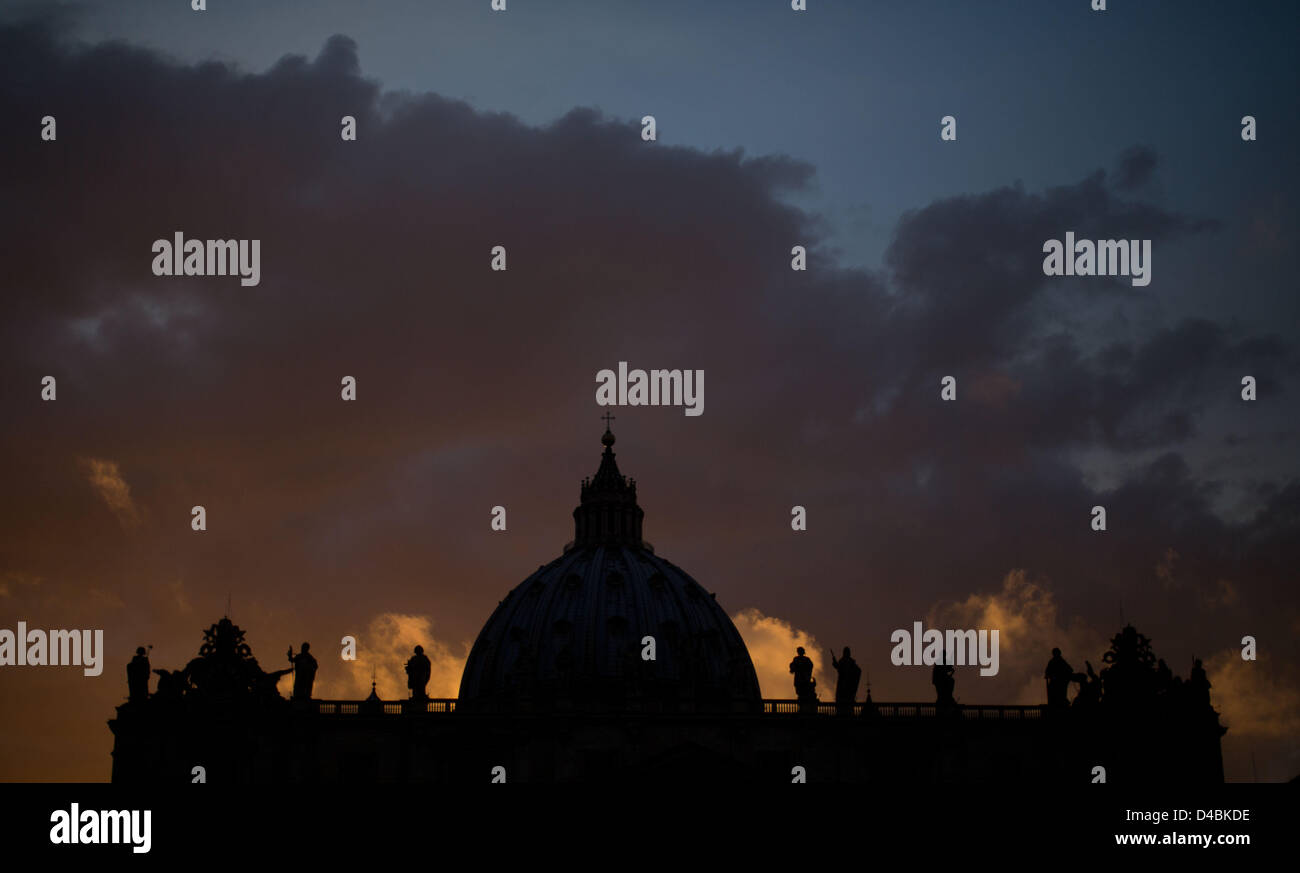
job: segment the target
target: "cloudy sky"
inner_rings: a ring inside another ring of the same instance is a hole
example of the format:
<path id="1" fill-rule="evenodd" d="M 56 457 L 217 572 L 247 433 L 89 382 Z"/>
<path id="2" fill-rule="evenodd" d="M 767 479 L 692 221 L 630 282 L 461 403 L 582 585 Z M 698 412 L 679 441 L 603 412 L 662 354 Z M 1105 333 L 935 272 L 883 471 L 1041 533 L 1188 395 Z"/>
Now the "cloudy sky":
<path id="1" fill-rule="evenodd" d="M 399 692 L 400 662 L 418 641 L 435 657 L 434 694 L 454 696 L 467 647 L 504 593 L 570 541 L 579 480 L 595 472 L 600 450 L 595 373 L 618 364 L 705 370 L 705 415 L 668 408 L 617 409 L 618 464 L 637 480 L 647 539 L 719 597 L 751 644 L 766 695 L 787 697 L 791 647 L 853 646 L 878 701 L 930 699 L 929 670 L 889 665 L 889 632 L 912 624 L 1002 628 L 1000 675 L 958 670 L 962 702 L 1041 702 L 1043 665 L 1055 644 L 1079 670 L 1130 620 L 1179 674 L 1204 657 L 1224 719 L 1227 776 L 1284 779 L 1300 773 L 1298 396 L 1296 14 L 1290 3 L 1156 3 L 1093 14 L 1085 1 L 873 4 L 811 0 L 806 14 L 779 3 L 512 3 L 503 15 L 483 3 L 210 1 L 204 14 L 181 2 L 116 1 L 0 8 L 0 182 L 5 260 L 0 355 L 4 499 L 0 512 L 0 627 L 105 628 L 107 667 L 99 679 L 59 668 L 0 669 L 0 779 L 106 780 L 112 739 L 104 723 L 126 693 L 124 667 L 136 645 L 153 644 L 153 666 L 182 666 L 229 603 L 265 668 L 281 668 L 285 646 L 309 639 L 321 660 L 317 697 Z M 1082 239 L 1152 239 L 1152 282 L 1043 277 L 1042 242 L 1070 231 Z M 180 230 L 190 238 L 260 239 L 262 280 L 154 277 L 151 244 Z M 362 641 L 356 664 L 328 656 L 345 633 Z M 794 244 L 809 247 L 809 270 L 789 270 Z M 641 141 L 639 119 L 656 115 L 659 141 Z M 957 117 L 957 142 L 939 141 L 942 116 Z M 507 507 L 508 531 L 489 530 L 492 506 Z M 490 270 L 492 246 L 507 246 L 509 270 Z M 341 116 L 358 119 L 357 142 L 339 139 Z M 1259 661 L 1241 661 L 1240 639 L 1259 639 Z M 790 530 L 793 505 L 808 507 L 808 531 Z M 189 529 L 194 504 L 207 507 L 208 531 Z M 1090 530 L 1092 506 L 1107 507 L 1108 531 Z M 1257 117 L 1259 140 L 1242 142 L 1240 119 Z M 939 400 L 944 375 L 958 379 L 958 401 Z M 358 401 L 340 400 L 342 377 L 358 379 Z M 57 141 L 41 141 L 43 116 L 57 118 Z M 45 375 L 57 378 L 57 401 L 40 400 Z M 1258 400 L 1240 399 L 1245 375 L 1258 380 Z"/>

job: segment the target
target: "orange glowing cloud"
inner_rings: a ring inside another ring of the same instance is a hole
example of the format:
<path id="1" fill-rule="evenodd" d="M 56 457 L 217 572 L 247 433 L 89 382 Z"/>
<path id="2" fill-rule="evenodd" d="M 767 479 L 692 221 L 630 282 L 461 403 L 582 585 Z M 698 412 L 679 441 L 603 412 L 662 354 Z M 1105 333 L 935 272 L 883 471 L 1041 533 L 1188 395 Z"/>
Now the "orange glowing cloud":
<path id="1" fill-rule="evenodd" d="M 1275 664 L 1270 664 L 1268 656 L 1262 656 L 1256 661 L 1243 661 L 1240 648 L 1232 648 L 1208 658 L 1204 665 L 1212 685 L 1212 701 L 1221 714 L 1223 723 L 1228 726 L 1234 738 L 1292 738 L 1300 735 L 1300 691 L 1279 681 Z"/>
<path id="2" fill-rule="evenodd" d="M 814 662 L 814 674 L 820 699 L 826 701 L 834 700 L 834 678 L 826 674 L 825 669 L 829 662 L 824 649 L 810 633 L 795 628 L 790 624 L 778 618 L 764 615 L 759 609 L 749 608 L 731 617 L 743 639 L 755 668 L 763 698 L 791 699 L 795 697 L 793 678 L 789 671 L 789 664 L 795 655 L 797 647 L 804 646 L 807 656 Z"/>
<path id="3" fill-rule="evenodd" d="M 1076 672 L 1084 672 L 1086 660 L 1091 660 L 1095 669 L 1101 670 L 1100 656 L 1109 647 L 1105 637 L 1079 620 L 1062 625 L 1054 595 L 1046 583 L 1031 580 L 1021 568 L 1006 573 L 999 591 L 972 594 L 963 601 L 937 604 L 930 612 L 925 626 L 946 629 L 995 629 L 999 631 L 999 674 L 981 678 L 976 669 L 958 668 L 958 699 L 973 703 L 1004 700 L 1025 704 L 1037 704 L 1047 702 L 1043 671 L 1054 647 L 1059 647 Z"/>
<path id="4" fill-rule="evenodd" d="M 404 666 L 416 645 L 421 645 L 431 662 L 431 676 L 427 688 L 428 696 L 435 698 L 456 698 L 469 648 L 468 644 L 454 646 L 435 638 L 432 631 L 432 620 L 427 616 L 388 612 L 374 616 L 365 632 L 352 635 L 357 639 L 356 660 L 344 662 L 345 670 L 342 676 L 332 681 L 318 682 L 312 696 L 324 699 L 362 699 L 369 695 L 373 676 L 377 693 L 383 700 L 400 700 L 410 697 Z"/>
<path id="5" fill-rule="evenodd" d="M 122 477 L 116 462 L 91 458 L 80 459 L 80 464 L 86 472 L 89 482 L 117 518 L 124 529 L 130 530 L 139 524 L 139 515 L 127 484 Z"/>

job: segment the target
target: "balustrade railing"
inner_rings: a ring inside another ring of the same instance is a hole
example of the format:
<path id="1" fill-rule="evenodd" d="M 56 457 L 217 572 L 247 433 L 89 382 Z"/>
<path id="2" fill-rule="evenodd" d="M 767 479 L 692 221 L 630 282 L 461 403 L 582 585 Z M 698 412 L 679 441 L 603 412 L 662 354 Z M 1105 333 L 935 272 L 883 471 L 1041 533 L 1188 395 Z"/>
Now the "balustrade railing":
<path id="1" fill-rule="evenodd" d="M 422 701 L 411 700 L 370 702 L 365 701 L 311 700 L 318 713 L 324 715 L 391 714 L 414 713 L 445 713 L 455 711 L 456 699 L 430 699 Z"/>
<path id="2" fill-rule="evenodd" d="M 872 703 L 873 717 L 892 718 L 926 718 L 950 712 L 964 719 L 975 720 L 1017 720 L 1041 718 L 1046 707 L 1042 705 L 959 705 L 944 712 L 934 703 L 877 703 Z M 439 698 L 420 701 L 411 700 L 374 702 L 333 700 L 312 700 L 316 712 L 322 715 L 338 715 L 381 714 L 385 715 L 451 713 L 456 709 L 456 699 Z M 766 699 L 762 701 L 764 715 L 798 715 L 802 711 L 797 699 Z M 832 716 L 838 713 L 838 705 L 832 701 L 817 701 L 815 715 Z M 853 717 L 863 716 L 864 702 L 854 702 Z"/>
<path id="3" fill-rule="evenodd" d="M 1045 705 L 968 705 L 958 704 L 950 710 L 942 710 L 934 703 L 890 703 L 872 702 L 875 717 L 900 718 L 933 717 L 951 711 L 966 719 L 1036 719 L 1042 716 Z M 799 714 L 801 710 L 798 699 L 764 699 L 763 710 L 765 714 Z M 838 713 L 839 705 L 832 701 L 817 701 L 815 711 L 817 715 L 834 715 Z M 854 702 L 852 714 L 856 717 L 863 716 L 864 702 Z"/>

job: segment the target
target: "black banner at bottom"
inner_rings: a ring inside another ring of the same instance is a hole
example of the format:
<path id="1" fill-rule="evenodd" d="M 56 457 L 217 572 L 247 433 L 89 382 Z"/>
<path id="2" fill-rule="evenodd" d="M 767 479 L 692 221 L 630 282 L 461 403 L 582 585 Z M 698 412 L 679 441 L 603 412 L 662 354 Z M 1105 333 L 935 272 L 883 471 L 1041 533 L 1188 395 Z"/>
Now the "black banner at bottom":
<path id="1" fill-rule="evenodd" d="M 451 789 L 434 786 L 266 786 L 239 791 L 199 784 L 183 788 L 149 789 L 100 784 L 0 784 L 0 834 L 6 856 L 136 863 L 152 859 L 206 864 L 220 856 L 234 863 L 255 865 L 371 854 L 398 860 L 408 852 L 431 859 L 443 851 L 491 862 L 580 853 L 583 867 L 606 867 L 623 860 L 684 859 L 702 851 L 730 856 L 788 854 L 818 863 L 844 852 L 854 855 L 899 849 L 926 859 L 992 850 L 1062 853 L 1207 852 L 1219 860 L 1247 851 L 1286 852 L 1295 846 L 1299 789 L 1294 785 L 1260 784 L 1137 790 L 1097 785 L 1069 792 L 953 784 L 914 789 L 882 785 L 856 788 L 794 785 L 745 793 L 686 785 L 674 790 L 657 785 L 642 791 L 586 786 L 491 785 Z"/>

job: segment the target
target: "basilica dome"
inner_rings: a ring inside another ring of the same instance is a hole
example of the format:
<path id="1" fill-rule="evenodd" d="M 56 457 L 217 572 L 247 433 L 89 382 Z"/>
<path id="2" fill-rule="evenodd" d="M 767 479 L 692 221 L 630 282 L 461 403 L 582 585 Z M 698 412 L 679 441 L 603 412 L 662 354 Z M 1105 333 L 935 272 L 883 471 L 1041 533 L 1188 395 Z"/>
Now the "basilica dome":
<path id="1" fill-rule="evenodd" d="M 762 709 L 756 672 L 740 634 L 715 597 L 680 568 L 657 555 L 642 538 L 643 512 L 636 502 L 636 483 L 620 474 L 612 449 L 616 438 L 607 428 L 602 438 L 604 449 L 596 475 L 582 482 L 580 504 L 574 511 L 575 538 L 560 557 L 539 568 L 506 596 L 483 627 L 469 655 L 462 678 L 457 707 L 466 712 L 542 711 L 546 710 L 615 711 L 750 712 Z M 642 656 L 653 648 L 653 660 Z"/>

